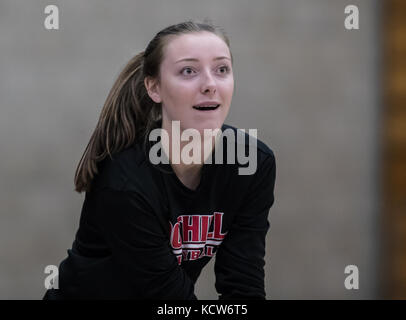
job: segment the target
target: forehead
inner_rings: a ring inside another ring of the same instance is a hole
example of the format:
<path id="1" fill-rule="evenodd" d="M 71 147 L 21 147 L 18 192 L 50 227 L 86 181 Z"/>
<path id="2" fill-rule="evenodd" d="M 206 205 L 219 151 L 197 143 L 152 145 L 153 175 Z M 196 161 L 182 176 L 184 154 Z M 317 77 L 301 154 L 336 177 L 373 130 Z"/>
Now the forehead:
<path id="1" fill-rule="evenodd" d="M 189 33 L 175 36 L 171 38 L 164 48 L 164 59 L 169 63 L 173 63 L 178 60 L 184 58 L 190 58 L 203 59 L 216 56 L 225 56 L 231 58 L 227 44 L 218 36 L 210 32 L 204 32 Z"/>

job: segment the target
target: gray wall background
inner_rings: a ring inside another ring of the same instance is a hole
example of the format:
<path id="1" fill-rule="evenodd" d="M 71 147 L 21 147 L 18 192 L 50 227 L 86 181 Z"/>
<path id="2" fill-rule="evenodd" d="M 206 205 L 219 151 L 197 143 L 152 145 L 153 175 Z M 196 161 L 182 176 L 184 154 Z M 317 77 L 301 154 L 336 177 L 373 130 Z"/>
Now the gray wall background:
<path id="1" fill-rule="evenodd" d="M 257 128 L 259 137 L 275 151 L 277 162 L 276 201 L 270 213 L 271 228 L 267 238 L 266 273 L 267 299 L 363 299 L 379 297 L 379 262 L 380 258 L 379 213 L 380 198 L 378 185 L 379 79 L 379 8 L 375 0 L 276 0 L 138 1 L 76 0 L 28 1 L 2 0 L 0 4 L 0 189 L 0 299 L 41 299 L 44 293 L 45 265 L 58 265 L 70 247 L 77 229 L 84 195 L 73 191 L 74 171 L 95 126 L 104 101 L 119 71 L 132 56 L 144 49 L 155 33 L 168 25 L 192 18 L 196 19 L 211 18 L 228 32 L 234 57 L 235 92 L 227 123 L 243 128 Z M 213 263 L 209 263 L 197 283 L 196 293 L 200 299 L 217 299 L 214 283 Z M 344 7 L 349 4 L 358 5 L 360 12 L 360 30 L 347 31 L 344 27 Z M 60 30 L 44 29 L 44 7 L 49 4 L 58 5 L 60 13 Z M 349 291 L 344 288 L 344 267 L 351 264 L 357 265 L 360 273 L 360 289 Z"/>

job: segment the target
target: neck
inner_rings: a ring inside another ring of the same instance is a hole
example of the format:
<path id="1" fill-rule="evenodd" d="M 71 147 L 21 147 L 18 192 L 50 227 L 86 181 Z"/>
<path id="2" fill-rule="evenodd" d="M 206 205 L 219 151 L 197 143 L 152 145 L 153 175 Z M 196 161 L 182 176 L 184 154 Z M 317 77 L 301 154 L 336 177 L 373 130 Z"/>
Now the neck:
<path id="1" fill-rule="evenodd" d="M 173 170 L 181 182 L 192 190 L 196 189 L 200 182 L 201 174 L 201 170 L 206 159 L 211 155 L 217 140 L 220 137 L 221 129 L 214 135 L 206 136 L 199 132 L 199 137 L 192 136 L 188 141 L 181 141 L 182 129 L 178 138 L 172 131 L 172 127 L 167 125 L 163 121 L 162 128 L 168 133 L 169 141 L 162 143 L 163 149 L 169 160 Z M 193 159 L 192 164 L 182 157 L 182 152 L 186 146 L 188 148 L 183 151 Z"/>

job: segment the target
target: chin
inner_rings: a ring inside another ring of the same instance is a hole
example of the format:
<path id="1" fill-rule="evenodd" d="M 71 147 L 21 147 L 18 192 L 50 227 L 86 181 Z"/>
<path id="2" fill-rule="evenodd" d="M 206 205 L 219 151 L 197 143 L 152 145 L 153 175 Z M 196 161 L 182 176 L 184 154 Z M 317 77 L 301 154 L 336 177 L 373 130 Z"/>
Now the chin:
<path id="1" fill-rule="evenodd" d="M 211 121 L 209 122 L 197 123 L 193 128 L 199 131 L 202 136 L 203 136 L 205 128 L 206 129 L 213 130 L 217 129 L 221 129 L 223 122 L 219 121 Z"/>

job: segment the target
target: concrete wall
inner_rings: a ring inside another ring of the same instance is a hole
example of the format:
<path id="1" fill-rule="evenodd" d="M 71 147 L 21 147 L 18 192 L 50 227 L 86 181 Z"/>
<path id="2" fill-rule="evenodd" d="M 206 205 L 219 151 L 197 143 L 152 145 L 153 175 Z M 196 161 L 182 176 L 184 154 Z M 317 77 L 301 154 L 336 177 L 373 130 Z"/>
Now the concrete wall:
<path id="1" fill-rule="evenodd" d="M 234 57 L 235 93 L 227 123 L 243 128 L 257 128 L 259 137 L 275 151 L 277 161 L 276 201 L 270 215 L 271 228 L 267 238 L 266 275 L 267 297 L 271 299 L 315 298 L 360 299 L 378 297 L 380 244 L 378 221 L 380 199 L 377 174 L 379 146 L 377 142 L 379 109 L 378 66 L 379 8 L 373 0 L 351 0 L 360 9 L 360 29 L 349 31 L 344 28 L 344 9 L 348 2 L 343 0 L 282 0 L 132 1 L 82 0 L 24 1 L 5 0 L 0 2 L 0 270 L 0 299 L 40 299 L 44 292 L 45 265 L 58 265 L 71 245 L 77 228 L 84 195 L 73 192 L 74 171 L 97 121 L 102 105 L 119 71 L 133 55 L 144 49 L 156 32 L 169 25 L 191 18 L 211 18 L 228 32 Z M 196 293 L 200 299 L 216 299 L 212 262 L 204 270 L 197 284 Z M 60 29 L 49 31 L 44 28 L 44 7 L 49 4 L 58 5 L 60 12 Z M 349 291 L 344 288 L 344 267 L 351 264 L 357 265 L 360 273 L 360 289 Z"/>

